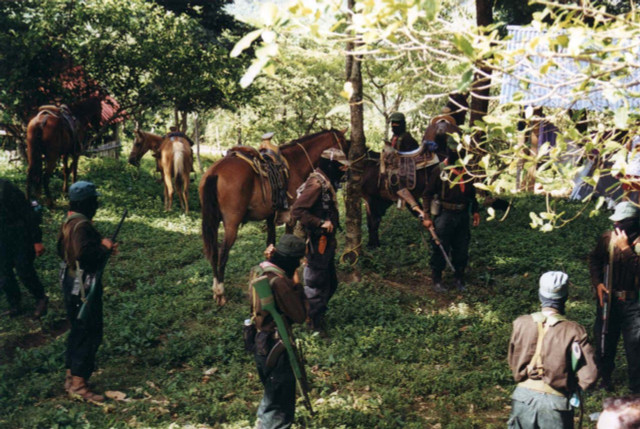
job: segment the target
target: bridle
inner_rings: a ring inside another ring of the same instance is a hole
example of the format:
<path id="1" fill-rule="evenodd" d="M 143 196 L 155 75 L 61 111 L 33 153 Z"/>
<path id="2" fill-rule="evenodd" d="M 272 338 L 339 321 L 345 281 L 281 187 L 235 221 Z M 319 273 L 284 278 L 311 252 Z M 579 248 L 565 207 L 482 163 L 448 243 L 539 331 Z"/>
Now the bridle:
<path id="1" fill-rule="evenodd" d="M 332 136 L 335 140 L 339 149 L 344 153 L 344 151 L 340 138 L 336 135 L 337 131 L 332 129 L 330 132 Z M 310 165 L 312 172 L 315 168 L 306 149 L 299 142 L 295 143 L 301 148 L 305 155 Z M 346 152 L 345 155 L 347 155 Z"/>

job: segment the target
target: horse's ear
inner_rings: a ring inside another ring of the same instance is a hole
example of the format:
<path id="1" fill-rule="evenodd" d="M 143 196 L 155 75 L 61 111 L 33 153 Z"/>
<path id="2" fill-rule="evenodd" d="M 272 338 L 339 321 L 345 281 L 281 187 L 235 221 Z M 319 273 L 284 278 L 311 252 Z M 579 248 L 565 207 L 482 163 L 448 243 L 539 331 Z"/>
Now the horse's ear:
<path id="1" fill-rule="evenodd" d="M 346 127 L 343 129 L 339 131 L 344 135 L 346 135 L 347 130 L 348 132 L 349 127 Z"/>

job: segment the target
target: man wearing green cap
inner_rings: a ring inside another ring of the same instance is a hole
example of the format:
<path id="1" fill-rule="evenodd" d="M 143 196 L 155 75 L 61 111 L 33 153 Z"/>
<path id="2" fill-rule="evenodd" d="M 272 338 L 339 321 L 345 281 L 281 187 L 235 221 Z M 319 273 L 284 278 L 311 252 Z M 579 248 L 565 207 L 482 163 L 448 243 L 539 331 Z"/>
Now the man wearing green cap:
<path id="1" fill-rule="evenodd" d="M 570 403 L 571 396 L 580 389 L 586 390 L 597 381 L 597 372 L 593 350 L 589 343 L 586 330 L 578 323 L 567 320 L 565 316 L 565 306 L 568 296 L 568 277 L 566 273 L 557 271 L 543 273 L 539 282 L 539 298 L 541 302 L 541 311 L 533 314 L 521 316 L 514 321 L 508 352 L 508 362 L 514 378 L 518 385 L 512 395 L 512 409 L 508 427 L 515 429 L 525 429 L 552 428 L 556 429 L 573 428 L 573 409 Z"/>
<path id="2" fill-rule="evenodd" d="M 43 286 L 34 268 L 33 263 L 36 256 L 41 256 L 45 251 L 42 241 L 42 233 L 40 227 L 41 217 L 38 205 L 36 201 L 29 203 L 21 190 L 8 180 L 0 179 L 0 289 L 4 289 L 9 305 L 9 309 L 1 314 L 4 316 L 15 317 L 21 313 L 21 293 L 14 273 L 14 269 L 24 285 L 31 293 L 36 300 L 36 305 L 34 317 L 38 318 L 46 313 L 48 300 Z"/>
<path id="3" fill-rule="evenodd" d="M 638 300 L 638 291 L 640 275 L 640 211 L 636 205 L 629 201 L 623 201 L 616 205 L 614 213 L 610 218 L 614 224 L 614 230 L 605 232 L 601 235 L 595 248 L 589 258 L 591 279 L 597 301 L 597 312 L 594 327 L 596 342 L 598 368 L 602 377 L 601 387 L 609 391 L 613 390 L 612 375 L 615 365 L 615 358 L 618 340 L 622 333 L 628 366 L 629 387 L 633 394 L 640 394 L 640 304 Z M 610 306 L 607 319 L 608 329 L 603 334 L 603 310 L 606 294 L 610 294 Z M 609 288 L 605 287 L 605 282 L 609 283 Z M 604 338 L 604 347 L 601 346 Z"/>
<path id="4" fill-rule="evenodd" d="M 287 354 L 277 333 L 276 324 L 269 312 L 262 309 L 261 302 L 255 290 L 250 288 L 252 321 L 245 326 L 244 339 L 247 350 L 253 352 L 259 376 L 264 388 L 264 393 L 257 412 L 258 428 L 289 428 L 293 423 L 295 412 L 296 380 Z M 267 259 L 251 270 L 251 280 L 264 275 L 269 279 L 269 283 L 278 312 L 288 324 L 304 322 L 306 317 L 305 299 L 302 285 L 293 280 L 305 251 L 305 241 L 291 234 L 284 234 L 276 247 L 270 246 L 265 252 Z"/>
<path id="5" fill-rule="evenodd" d="M 454 275 L 454 285 L 460 293 L 465 290 L 465 272 L 468 262 L 469 246 L 471 234 L 470 223 L 476 228 L 480 223 L 479 206 L 476 196 L 476 191 L 471 177 L 463 166 L 455 166 L 458 159 L 457 143 L 451 137 L 448 142 L 447 157 L 445 161 L 431 170 L 425 192 L 425 208 L 437 207 L 437 210 L 426 210 L 424 226 L 428 229 L 433 227 L 445 252 L 451 255 L 452 264 L 455 270 Z M 432 271 L 432 286 L 435 291 L 441 293 L 445 292 L 449 289 L 443 282 L 442 275 L 446 265 L 446 260 L 439 245 L 433 239 L 430 264 Z"/>
<path id="6" fill-rule="evenodd" d="M 64 273 L 62 277 L 62 284 L 65 307 L 71 326 L 67 341 L 65 360 L 66 369 L 65 390 L 73 397 L 95 402 L 104 402 L 104 396 L 91 392 L 87 382 L 95 368 L 95 356 L 102 341 L 103 327 L 102 302 L 101 296 L 92 304 L 92 312 L 86 320 L 79 320 L 77 316 L 90 285 L 91 280 L 109 253 L 117 251 L 117 245 L 107 238 L 103 238 L 93 225 L 92 220 L 98 208 L 98 193 L 94 184 L 86 181 L 80 181 L 73 184 L 69 190 L 70 209 L 60 231 L 58 238 L 58 253 L 65 263 Z"/>

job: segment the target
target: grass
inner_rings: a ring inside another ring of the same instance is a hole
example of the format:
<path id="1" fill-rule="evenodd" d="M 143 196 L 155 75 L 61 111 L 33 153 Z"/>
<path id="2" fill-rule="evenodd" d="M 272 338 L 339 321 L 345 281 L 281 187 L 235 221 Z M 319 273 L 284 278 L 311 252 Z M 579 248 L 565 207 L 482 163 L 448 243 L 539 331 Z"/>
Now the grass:
<path id="1" fill-rule="evenodd" d="M 176 203 L 172 212 L 163 211 L 161 185 L 155 182 L 152 161 L 146 157 L 139 171 L 119 160 L 81 159 L 79 177 L 95 182 L 103 196 L 94 224 L 106 236 L 112 232 L 125 206 L 131 212 L 120 234 L 120 254 L 112 258 L 105 274 L 105 336 L 97 357 L 100 370 L 91 379 L 97 391 L 112 390 L 126 393 L 127 401 L 109 401 L 105 408 L 69 400 L 63 393 L 65 316 L 57 275 L 59 260 L 55 252 L 56 237 L 68 202 L 60 196 L 57 209 L 45 212 L 43 228 L 47 253 L 35 263 L 51 299 L 50 312 L 39 322 L 26 316 L 2 321 L 0 328 L 0 427 L 48 428 L 107 427 L 206 427 L 237 428 L 253 426 L 261 389 L 252 358 L 243 351 L 241 324 L 248 315 L 246 288 L 249 268 L 261 260 L 267 234 L 260 223 L 245 224 L 229 258 L 226 282 L 229 304 L 217 308 L 211 295 L 212 271 L 202 254 L 197 179 L 190 188 L 191 214 L 181 214 Z M 381 225 L 382 247 L 360 255 L 361 283 L 341 283 L 328 311 L 329 341 L 300 329 L 297 334 L 303 343 L 314 388 L 311 396 L 318 414 L 312 419 L 300 403 L 296 415 L 297 426 L 339 428 L 493 428 L 504 427 L 509 414 L 510 394 L 514 386 L 505 358 L 513 319 L 538 308 L 537 279 L 545 270 L 566 270 L 574 283 L 567 315 L 591 329 L 594 315 L 586 258 L 598 235 L 610 225 L 605 216 L 583 217 L 560 230 L 542 234 L 529 228 L 529 213 L 545 206 L 541 197 L 515 197 L 510 215 L 502 222 L 485 222 L 472 231 L 468 293 L 437 295 L 430 290 L 428 260 L 430 251 L 422 243 L 413 217 L 392 207 Z M 625 394 L 626 364 L 621 352 L 614 380 L 620 386 L 615 394 Z M 3 168 L 0 175 L 24 187 L 24 171 L 20 168 Z M 604 394 L 596 390 L 586 398 L 586 413 L 599 411 Z M 33 311 L 33 299 L 22 289 L 26 311 Z M 561 208 L 573 214 L 580 206 L 559 201 Z M 54 193 L 60 195 L 61 179 L 52 180 Z M 6 299 L 1 296 L 0 311 L 7 309 Z M 348 272 L 352 267 L 339 265 L 340 274 Z"/>

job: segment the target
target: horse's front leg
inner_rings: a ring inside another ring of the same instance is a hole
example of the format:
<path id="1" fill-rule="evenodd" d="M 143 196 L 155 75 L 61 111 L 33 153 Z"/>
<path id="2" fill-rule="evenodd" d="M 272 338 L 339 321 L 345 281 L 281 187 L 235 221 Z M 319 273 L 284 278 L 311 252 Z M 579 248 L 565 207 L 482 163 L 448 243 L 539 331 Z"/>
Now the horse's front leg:
<path id="1" fill-rule="evenodd" d="M 73 154 L 72 157 L 71 167 L 72 175 L 72 183 L 75 183 L 77 180 L 77 171 L 79 156 L 79 154 Z"/>
<path id="2" fill-rule="evenodd" d="M 267 227 L 267 245 L 268 247 L 271 243 L 275 245 L 276 241 L 275 224 L 276 211 L 274 214 L 270 216 L 266 219 Z"/>
<path id="3" fill-rule="evenodd" d="M 50 208 L 54 208 L 54 201 L 53 201 L 49 187 L 49 182 L 55 168 L 57 159 L 46 159 L 46 167 L 43 176 L 43 185 L 45 193 L 47 206 Z"/>
<path id="4" fill-rule="evenodd" d="M 67 156 L 66 154 L 62 156 L 63 168 L 63 190 L 62 188 L 63 193 L 67 193 L 68 191 L 68 178 L 69 174 L 68 161 L 68 154 Z"/>

